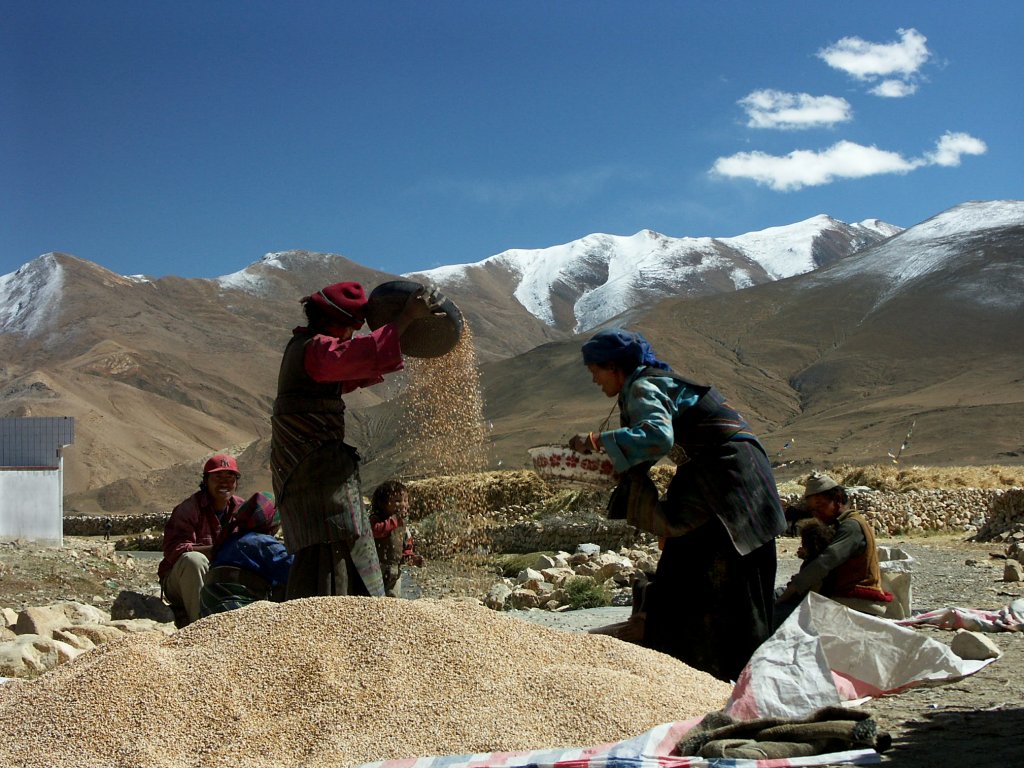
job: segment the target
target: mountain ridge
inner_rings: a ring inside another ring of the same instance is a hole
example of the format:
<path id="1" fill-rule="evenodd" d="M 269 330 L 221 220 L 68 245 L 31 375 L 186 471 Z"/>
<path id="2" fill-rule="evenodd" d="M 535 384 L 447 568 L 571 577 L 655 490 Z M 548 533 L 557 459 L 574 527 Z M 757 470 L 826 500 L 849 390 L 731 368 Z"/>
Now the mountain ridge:
<path id="1" fill-rule="evenodd" d="M 501 283 L 501 294 L 511 294 L 527 312 L 550 326 L 575 333 L 587 331 L 634 306 L 681 293 L 696 295 L 742 288 L 811 271 L 898 233 L 901 229 L 875 219 L 851 225 L 822 214 L 804 221 L 729 238 L 693 237 L 674 238 L 646 229 L 628 237 L 596 233 L 561 245 L 538 249 L 511 249 L 478 262 L 407 273 L 408 277 L 436 284 L 443 289 L 473 292 L 484 275 Z"/>
<path id="2" fill-rule="evenodd" d="M 1024 459 L 1022 388 L 1024 316 L 1024 201 L 989 201 L 963 204 L 806 273 L 734 291 L 731 285 L 694 296 L 670 296 L 633 306 L 606 320 L 645 332 L 661 356 L 684 374 L 714 384 L 749 417 L 773 458 L 783 449 L 791 467 L 841 460 L 883 461 L 916 419 L 914 444 L 906 459 L 934 463 L 1021 463 Z M 337 279 L 358 279 L 369 287 L 396 277 L 332 254 L 293 251 L 268 255 L 237 273 L 212 280 L 121 276 L 68 254 L 49 254 L 0 279 L 0 416 L 75 415 L 77 442 L 65 455 L 68 512 L 117 512 L 152 506 L 163 508 L 193 487 L 203 457 L 226 448 L 243 455 L 244 488 L 269 489 L 269 420 L 281 350 L 301 316 L 298 298 Z M 501 275 L 496 275 L 483 299 L 453 285 L 444 289 L 465 312 L 478 349 L 487 418 L 491 423 L 490 466 L 521 468 L 529 445 L 562 441 L 576 430 L 597 428 L 613 404 L 595 389 L 579 358 L 580 336 L 544 324 L 502 292 Z M 346 397 L 352 441 L 364 452 L 363 477 L 368 486 L 402 472 L 403 457 L 393 433 L 400 421 L 401 376 Z"/>

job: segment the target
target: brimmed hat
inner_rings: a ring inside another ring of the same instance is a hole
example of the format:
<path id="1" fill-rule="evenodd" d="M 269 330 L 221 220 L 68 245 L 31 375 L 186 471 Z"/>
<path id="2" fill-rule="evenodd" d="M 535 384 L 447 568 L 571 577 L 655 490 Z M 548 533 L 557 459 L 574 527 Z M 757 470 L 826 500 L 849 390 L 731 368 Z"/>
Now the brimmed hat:
<path id="1" fill-rule="evenodd" d="M 217 454 L 208 459 L 203 468 L 203 474 L 209 474 L 219 472 L 228 471 L 232 472 L 238 476 L 240 475 L 236 459 L 229 454 Z"/>
<path id="2" fill-rule="evenodd" d="M 363 286 L 357 282 L 340 282 L 325 287 L 307 297 L 303 297 L 303 302 L 310 301 L 327 315 L 346 325 L 361 327 L 365 319 L 365 310 L 367 301 Z"/>
<path id="3" fill-rule="evenodd" d="M 842 486 L 831 477 L 825 474 L 813 471 L 805 483 L 805 489 L 804 498 L 825 492 Z"/>

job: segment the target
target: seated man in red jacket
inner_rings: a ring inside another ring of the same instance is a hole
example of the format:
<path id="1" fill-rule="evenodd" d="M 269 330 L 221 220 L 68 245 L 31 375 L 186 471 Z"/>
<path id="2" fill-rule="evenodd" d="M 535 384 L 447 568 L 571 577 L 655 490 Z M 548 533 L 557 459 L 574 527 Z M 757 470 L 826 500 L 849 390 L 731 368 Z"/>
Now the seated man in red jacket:
<path id="1" fill-rule="evenodd" d="M 813 517 L 825 525 L 834 526 L 835 534 L 828 546 L 815 557 L 806 561 L 781 592 L 776 600 L 774 622 L 777 627 L 795 608 L 809 591 L 815 591 L 850 608 L 869 615 L 882 616 L 893 596 L 881 588 L 881 574 L 873 528 L 860 513 L 848 509 L 848 496 L 844 487 L 827 475 L 815 472 L 806 481 L 804 500 Z"/>
<path id="2" fill-rule="evenodd" d="M 244 500 L 235 493 L 240 474 L 236 459 L 229 454 L 216 454 L 205 463 L 199 490 L 175 507 L 165 527 L 163 548 L 164 556 L 157 570 L 163 595 L 174 609 L 178 626 L 183 626 L 198 619 L 200 615 L 200 596 L 215 540 L 222 528 L 227 526 Z"/>

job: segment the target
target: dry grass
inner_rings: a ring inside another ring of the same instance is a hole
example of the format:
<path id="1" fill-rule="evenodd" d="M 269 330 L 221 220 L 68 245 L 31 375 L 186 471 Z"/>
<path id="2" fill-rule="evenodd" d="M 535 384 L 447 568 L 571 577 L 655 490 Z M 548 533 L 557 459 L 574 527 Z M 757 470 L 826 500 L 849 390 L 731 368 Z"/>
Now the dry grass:
<path id="1" fill-rule="evenodd" d="M 467 496 L 488 513 L 508 506 L 530 504 L 536 508 L 536 514 L 542 516 L 600 509 L 606 504 L 607 492 L 570 491 L 550 487 L 531 470 L 469 473 L 410 482 L 413 520 L 457 508 Z M 865 486 L 879 491 L 900 492 L 929 489 L 996 488 L 1024 487 L 1024 467 L 992 465 L 986 466 L 932 467 L 840 464 L 821 468 L 846 486 Z M 676 467 L 666 464 L 653 467 L 651 475 L 660 491 L 664 494 Z M 780 495 L 803 494 L 805 475 L 778 484 Z"/>
<path id="2" fill-rule="evenodd" d="M 848 486 L 862 485 L 878 490 L 896 492 L 931 489 L 981 488 L 985 489 L 1019 487 L 1024 487 L 1024 467 L 992 465 L 985 466 L 929 467 L 886 465 L 838 465 L 828 470 L 838 481 Z"/>
<path id="3" fill-rule="evenodd" d="M 552 496 L 552 491 L 541 478 L 531 471 L 494 471 L 469 473 L 411 481 L 407 483 L 410 490 L 410 518 L 417 520 L 443 510 L 455 510 L 466 502 L 467 496 L 475 505 L 482 498 L 485 510 L 494 510 L 515 504 L 527 504 L 545 500 Z"/>

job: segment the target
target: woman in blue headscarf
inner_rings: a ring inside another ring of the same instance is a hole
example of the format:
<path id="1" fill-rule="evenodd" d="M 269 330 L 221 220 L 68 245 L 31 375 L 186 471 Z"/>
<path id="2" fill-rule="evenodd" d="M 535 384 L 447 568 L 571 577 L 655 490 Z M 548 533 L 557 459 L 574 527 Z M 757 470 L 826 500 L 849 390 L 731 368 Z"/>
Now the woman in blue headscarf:
<path id="1" fill-rule="evenodd" d="M 755 649 L 771 634 L 776 560 L 775 539 L 787 526 L 767 455 L 745 420 L 714 388 L 682 378 L 657 358 L 646 339 L 640 334 L 617 328 L 600 331 L 582 346 L 583 361 L 606 396 L 619 398 L 620 428 L 575 435 L 569 445 L 577 451 L 606 453 L 622 479 L 609 507 L 609 513 L 661 538 L 664 548 L 653 580 L 645 592 L 643 643 L 724 680 L 735 680 Z M 665 457 L 678 465 L 665 497 L 660 500 L 647 469 Z"/>

